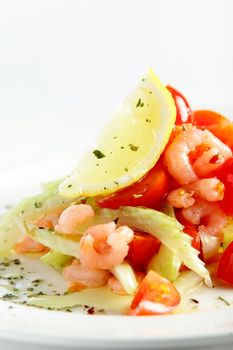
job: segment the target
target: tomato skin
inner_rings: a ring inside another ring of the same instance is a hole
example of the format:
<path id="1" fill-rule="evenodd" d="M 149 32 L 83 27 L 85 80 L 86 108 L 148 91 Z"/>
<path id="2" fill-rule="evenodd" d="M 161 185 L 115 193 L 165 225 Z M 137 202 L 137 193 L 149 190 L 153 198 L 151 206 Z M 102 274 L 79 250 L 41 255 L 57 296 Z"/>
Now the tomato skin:
<path id="1" fill-rule="evenodd" d="M 216 112 L 209 110 L 197 110 L 192 112 L 193 120 L 193 124 L 203 129 L 207 128 L 210 131 L 223 142 L 227 145 L 233 150 L 233 140 L 232 136 L 233 132 L 233 122 Z"/>
<path id="2" fill-rule="evenodd" d="M 172 96 L 174 100 L 176 107 L 177 112 L 176 121 L 176 125 L 180 125 L 184 123 L 192 123 L 192 112 L 189 104 L 186 98 L 178 91 L 174 88 L 172 86 L 168 85 L 166 88 L 168 89 Z"/>
<path id="3" fill-rule="evenodd" d="M 228 284 L 233 285 L 233 242 L 231 242 L 224 252 L 221 258 L 218 266 L 217 275 L 218 279 Z"/>
<path id="4" fill-rule="evenodd" d="M 157 253 L 160 246 L 160 241 L 154 237 L 149 234 L 147 234 L 142 232 L 138 232 L 134 231 L 134 237 L 132 241 L 129 245 L 129 250 L 127 258 L 131 266 L 137 271 L 145 271 L 149 262 L 153 256 Z"/>
<path id="5" fill-rule="evenodd" d="M 172 283 L 155 272 L 151 270 L 149 271 L 140 284 L 136 294 L 132 302 L 129 312 L 130 315 L 140 316 L 147 315 L 158 315 L 171 313 L 175 306 L 179 304 L 180 300 L 180 296 L 174 285 Z"/>
<path id="6" fill-rule="evenodd" d="M 97 200 L 98 205 L 103 208 L 117 209 L 121 206 L 143 206 L 151 208 L 158 208 L 160 205 L 163 199 L 169 190 L 169 176 L 166 171 L 161 161 L 159 161 L 142 179 L 126 188 L 125 188 L 105 197 L 99 197 Z"/>
<path id="7" fill-rule="evenodd" d="M 225 213 L 226 215 L 233 216 L 233 207 L 232 203 L 233 193 L 233 157 L 228 160 L 219 168 L 214 172 L 214 175 L 224 184 L 225 188 L 224 196 L 223 200 L 219 201 L 219 205 Z"/>

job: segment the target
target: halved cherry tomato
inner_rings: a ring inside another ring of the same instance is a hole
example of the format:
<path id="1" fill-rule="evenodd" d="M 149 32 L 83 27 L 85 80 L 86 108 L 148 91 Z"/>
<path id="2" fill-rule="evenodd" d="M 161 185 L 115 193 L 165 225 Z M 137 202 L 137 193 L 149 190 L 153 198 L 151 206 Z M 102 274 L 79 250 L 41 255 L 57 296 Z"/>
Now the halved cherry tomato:
<path id="1" fill-rule="evenodd" d="M 212 132 L 212 133 L 233 150 L 233 124 L 231 121 L 220 114 L 216 112 L 208 110 L 198 110 L 192 112 L 193 120 L 193 124 L 204 129 L 205 128 L 206 128 Z"/>
<path id="2" fill-rule="evenodd" d="M 143 316 L 144 315 L 158 315 L 171 313 L 175 306 L 179 304 L 180 300 L 180 296 L 174 285 L 172 283 L 155 272 L 151 270 L 149 271 L 140 284 L 136 294 L 132 302 L 129 313 L 131 315 Z"/>
<path id="3" fill-rule="evenodd" d="M 169 189 L 169 176 L 166 171 L 161 161 L 159 161 L 141 180 L 133 184 L 128 187 L 114 193 L 108 196 L 97 199 L 97 202 L 100 207 L 105 208 L 117 209 L 121 206 L 143 206 L 151 208 L 155 208 L 159 207 L 164 197 L 167 193 Z"/>
<path id="4" fill-rule="evenodd" d="M 160 241 L 154 237 L 149 234 L 148 234 L 141 232 L 134 232 L 134 237 L 132 241 L 129 245 L 129 250 L 127 258 L 129 261 L 132 267 L 137 271 L 145 271 L 149 262 L 154 255 L 158 250 L 160 245 Z"/>
<path id="5" fill-rule="evenodd" d="M 172 95 L 173 98 L 176 106 L 177 113 L 176 120 L 176 124 L 179 125 L 183 124 L 184 123 L 192 123 L 192 112 L 189 104 L 185 97 L 178 91 L 174 88 L 173 87 L 168 85 L 167 88 Z"/>
<path id="6" fill-rule="evenodd" d="M 224 252 L 220 260 L 217 272 L 217 277 L 225 283 L 233 285 L 233 242 L 231 242 Z"/>
<path id="7" fill-rule="evenodd" d="M 230 158 L 229 160 L 224 163 L 221 167 L 214 172 L 214 175 L 224 184 L 225 188 L 224 196 L 223 200 L 222 200 L 218 202 L 220 206 L 227 215 L 232 216 L 233 216 L 233 207 L 232 203 L 233 195 L 233 158 Z"/>

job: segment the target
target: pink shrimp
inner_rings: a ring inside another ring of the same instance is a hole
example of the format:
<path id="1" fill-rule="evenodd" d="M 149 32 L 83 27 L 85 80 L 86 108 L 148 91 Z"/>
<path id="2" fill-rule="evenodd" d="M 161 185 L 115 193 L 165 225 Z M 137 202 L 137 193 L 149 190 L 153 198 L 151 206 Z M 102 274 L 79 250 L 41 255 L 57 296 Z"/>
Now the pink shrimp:
<path id="1" fill-rule="evenodd" d="M 195 199 L 193 198 L 194 192 L 195 191 L 188 191 L 184 188 L 179 188 L 170 192 L 167 197 L 167 200 L 170 205 L 176 208 L 187 208 L 191 206 L 195 203 Z"/>
<path id="2" fill-rule="evenodd" d="M 186 186 L 186 189 L 194 192 L 195 196 L 196 196 L 211 202 L 222 200 L 224 196 L 224 189 L 225 191 L 224 185 L 220 180 L 215 177 L 211 178 L 201 179 L 193 183 Z"/>
<path id="3" fill-rule="evenodd" d="M 211 172 L 219 167 L 228 159 L 233 155 L 230 148 L 223 143 L 208 130 L 201 130 L 191 126 L 187 126 L 185 130 L 178 134 L 168 148 L 165 154 L 165 162 L 169 172 L 180 184 L 185 185 L 197 181 L 201 177 L 208 176 Z M 195 151 L 200 146 L 204 146 L 205 148 L 204 152 L 191 164 L 189 157 L 191 152 Z M 215 162 L 211 162 L 215 156 L 217 159 Z"/>
<path id="4" fill-rule="evenodd" d="M 224 196 L 224 185 L 221 181 L 216 178 L 209 178 L 207 179 L 200 179 L 193 183 L 187 185 L 183 187 L 172 191 L 168 194 L 167 199 L 169 204 L 176 208 L 186 208 L 190 207 L 194 204 L 196 196 L 211 202 L 222 200 Z"/>
<path id="5" fill-rule="evenodd" d="M 94 269 L 109 269 L 116 265 L 121 264 L 126 256 L 127 256 L 129 248 L 129 243 L 133 240 L 134 233 L 131 229 L 126 226 L 122 226 L 116 229 L 116 225 L 113 221 L 106 224 L 102 224 L 90 227 L 82 237 L 80 241 L 80 258 L 81 264 L 89 268 Z"/>
<path id="6" fill-rule="evenodd" d="M 127 293 L 124 289 L 120 282 L 115 276 L 111 276 L 108 281 L 107 285 L 110 290 L 117 294 L 122 295 L 126 295 Z M 136 275 L 137 282 L 140 284 L 140 283 L 145 276 L 145 274 L 141 272 L 137 272 Z"/>
<path id="7" fill-rule="evenodd" d="M 95 288 L 103 286 L 106 284 L 111 275 L 107 270 L 94 269 L 90 269 L 85 266 L 81 265 L 79 261 L 75 259 L 74 259 L 71 265 L 67 266 L 63 271 L 63 275 L 65 279 L 69 286 L 69 290 L 72 291 L 77 291 L 86 287 L 89 288 Z"/>
<path id="8" fill-rule="evenodd" d="M 23 236 L 16 244 L 15 243 L 14 250 L 19 254 L 36 253 L 49 251 L 47 250 L 49 249 L 42 244 L 33 240 L 31 237 L 27 236 Z"/>
<path id="9" fill-rule="evenodd" d="M 61 233 L 66 234 L 75 234 L 75 230 L 78 224 L 80 224 L 93 218 L 95 214 L 91 206 L 86 204 L 81 204 L 77 205 L 73 205 L 65 209 L 61 214 L 59 218 L 58 223 L 55 227 L 55 230 Z"/>
<path id="10" fill-rule="evenodd" d="M 108 288 L 115 293 L 121 295 L 127 295 L 127 293 L 124 289 L 119 281 L 116 277 L 113 276 L 109 278 L 107 284 Z"/>
<path id="11" fill-rule="evenodd" d="M 219 235 L 226 224 L 227 220 L 226 216 L 220 207 L 215 203 L 211 203 L 206 201 L 202 199 L 197 199 L 194 205 L 188 208 L 182 209 L 182 214 L 185 219 L 189 222 L 195 225 L 199 225 L 199 228 L 198 228 L 200 235 L 210 235 L 215 236 Z"/>

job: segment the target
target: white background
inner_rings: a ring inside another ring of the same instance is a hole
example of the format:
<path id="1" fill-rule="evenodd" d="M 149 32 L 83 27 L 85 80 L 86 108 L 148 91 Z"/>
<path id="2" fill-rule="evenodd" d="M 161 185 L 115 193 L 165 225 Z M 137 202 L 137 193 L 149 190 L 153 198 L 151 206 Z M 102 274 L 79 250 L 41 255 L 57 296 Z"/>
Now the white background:
<path id="1" fill-rule="evenodd" d="M 151 65 L 164 83 L 169 82 L 184 92 L 194 106 L 202 105 L 207 107 L 213 104 L 217 106 L 232 106 L 233 58 L 233 0 L 227 0 L 71 0 L 0 0 L 0 117 L 27 116 L 31 118 L 40 115 L 56 115 L 60 117 L 76 113 L 78 122 L 83 122 L 82 114 L 87 109 L 90 120 L 94 123 L 106 119 L 137 80 Z"/>
<path id="2" fill-rule="evenodd" d="M 188 98 L 192 106 L 209 108 L 213 106 L 219 111 L 232 116 L 233 48 L 233 0 L 75 0 L 0 0 L 0 122 L 0 170 L 39 161 L 43 161 L 44 157 L 54 159 L 50 166 L 58 165 L 60 154 L 65 154 L 69 161 L 61 173 L 67 173 L 77 161 L 76 150 L 83 151 L 100 128 L 112 115 L 120 102 L 144 73 L 151 66 L 163 82 L 172 84 L 183 92 Z M 44 133 L 38 133 L 38 125 L 44 125 Z M 50 171 L 46 169 L 45 178 Z"/>

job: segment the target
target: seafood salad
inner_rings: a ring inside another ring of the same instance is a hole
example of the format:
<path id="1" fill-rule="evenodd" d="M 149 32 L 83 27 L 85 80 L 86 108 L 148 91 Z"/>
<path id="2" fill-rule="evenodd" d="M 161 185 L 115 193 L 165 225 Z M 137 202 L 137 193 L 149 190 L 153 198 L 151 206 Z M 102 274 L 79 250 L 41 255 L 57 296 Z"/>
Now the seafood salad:
<path id="1" fill-rule="evenodd" d="M 95 145 L 81 158 L 76 167 L 67 177 L 44 184 L 41 193 L 23 200 L 0 218 L 0 236 L 1 276 L 4 277 L 4 268 L 13 255 L 16 266 L 27 256 L 55 270 L 64 281 L 66 288 L 60 295 L 51 292 L 29 295 L 24 302 L 29 305 L 54 309 L 69 309 L 78 305 L 88 308 L 90 314 L 95 308 L 104 312 L 115 312 L 130 316 L 173 314 L 187 293 L 203 284 L 210 289 L 213 285 L 233 287 L 233 281 L 233 137 L 233 122 L 216 112 L 208 110 L 192 110 L 185 97 L 171 86 L 164 86 L 150 69 L 133 91 L 125 100 L 114 117 L 99 135 Z M 18 290 L 14 289 L 7 294 L 10 301 L 21 302 L 16 297 Z"/>

